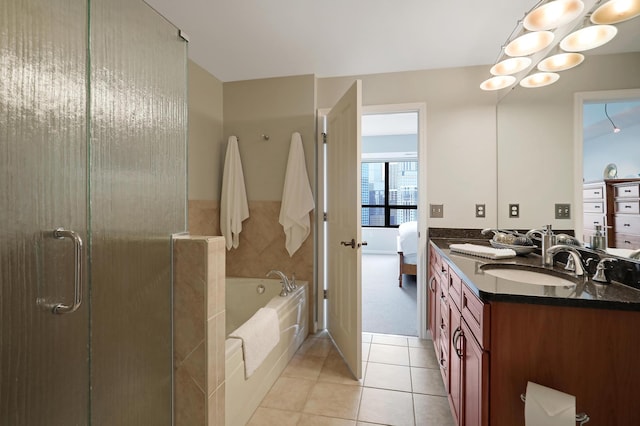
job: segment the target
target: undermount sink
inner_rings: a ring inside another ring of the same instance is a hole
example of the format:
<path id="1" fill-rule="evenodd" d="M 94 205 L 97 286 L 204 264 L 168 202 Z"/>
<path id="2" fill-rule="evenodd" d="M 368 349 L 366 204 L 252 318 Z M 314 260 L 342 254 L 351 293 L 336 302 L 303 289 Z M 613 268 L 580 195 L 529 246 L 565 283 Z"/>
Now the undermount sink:
<path id="1" fill-rule="evenodd" d="M 538 268 L 524 268 L 520 266 L 514 267 L 510 265 L 498 264 L 486 264 L 480 268 L 487 274 L 500 278 L 523 283 L 544 286 L 576 286 L 575 282 L 565 278 L 556 275 L 546 270 Z"/>

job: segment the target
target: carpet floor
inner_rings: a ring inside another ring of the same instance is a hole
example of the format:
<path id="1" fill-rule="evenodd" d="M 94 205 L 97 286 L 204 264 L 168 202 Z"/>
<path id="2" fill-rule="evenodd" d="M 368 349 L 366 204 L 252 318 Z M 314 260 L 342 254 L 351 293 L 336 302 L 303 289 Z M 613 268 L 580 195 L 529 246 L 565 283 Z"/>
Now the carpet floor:
<path id="1" fill-rule="evenodd" d="M 397 255 L 362 254 L 362 330 L 366 332 L 417 336 L 417 297 L 416 276 L 403 275 L 403 287 L 398 287 L 398 272 L 399 268 Z"/>

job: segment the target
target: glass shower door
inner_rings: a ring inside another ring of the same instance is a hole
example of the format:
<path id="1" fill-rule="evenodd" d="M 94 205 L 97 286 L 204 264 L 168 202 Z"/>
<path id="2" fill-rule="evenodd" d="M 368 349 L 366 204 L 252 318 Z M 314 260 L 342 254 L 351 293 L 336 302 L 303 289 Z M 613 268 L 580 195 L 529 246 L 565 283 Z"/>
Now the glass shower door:
<path id="1" fill-rule="evenodd" d="M 0 425 L 86 425 L 89 421 L 89 311 L 87 302 L 82 303 L 82 293 L 88 290 L 83 280 L 86 276 L 86 250 L 87 228 L 87 51 L 87 0 L 1 0 L 0 8 Z"/>

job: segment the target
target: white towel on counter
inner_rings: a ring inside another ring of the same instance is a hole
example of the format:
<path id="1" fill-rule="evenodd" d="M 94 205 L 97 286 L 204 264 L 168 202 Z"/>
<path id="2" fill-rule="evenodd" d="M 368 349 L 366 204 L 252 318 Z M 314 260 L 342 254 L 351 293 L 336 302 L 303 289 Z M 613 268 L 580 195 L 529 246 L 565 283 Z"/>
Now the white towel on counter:
<path id="1" fill-rule="evenodd" d="M 512 258 L 516 256 L 516 252 L 514 250 L 507 248 L 502 249 L 466 243 L 464 244 L 450 244 L 449 247 L 451 251 L 490 259 L 501 259 Z"/>
<path id="2" fill-rule="evenodd" d="M 242 340 L 242 345 L 244 358 L 245 378 L 248 379 L 276 346 L 279 342 L 280 336 L 279 318 L 276 310 L 272 308 L 261 308 L 246 322 L 231 333 L 230 337 L 238 338 Z"/>
<path id="3" fill-rule="evenodd" d="M 249 216 L 249 212 L 246 191 L 237 140 L 236 136 L 230 136 L 228 142 L 225 159 L 222 183 L 220 210 L 220 225 L 221 231 L 225 239 L 227 250 L 238 247 L 239 243 L 239 234 L 242 229 L 242 221 L 246 220 Z"/>
<path id="4" fill-rule="evenodd" d="M 285 179 L 279 222 L 283 226 L 286 238 L 286 248 L 291 258 L 300 247 L 310 233 L 310 223 L 309 212 L 313 210 L 315 206 L 313 196 L 309 182 L 301 136 L 297 131 L 292 134 Z"/>

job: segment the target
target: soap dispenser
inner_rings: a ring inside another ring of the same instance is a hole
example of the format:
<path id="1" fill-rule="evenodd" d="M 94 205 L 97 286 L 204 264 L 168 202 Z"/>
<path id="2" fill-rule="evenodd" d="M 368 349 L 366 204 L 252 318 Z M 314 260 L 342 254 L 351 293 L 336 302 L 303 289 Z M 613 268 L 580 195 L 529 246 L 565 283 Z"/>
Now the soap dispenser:
<path id="1" fill-rule="evenodd" d="M 591 236 L 591 248 L 595 250 L 599 250 L 606 251 L 607 245 L 607 238 L 606 234 L 602 232 L 602 225 L 595 225 L 595 234 Z"/>

